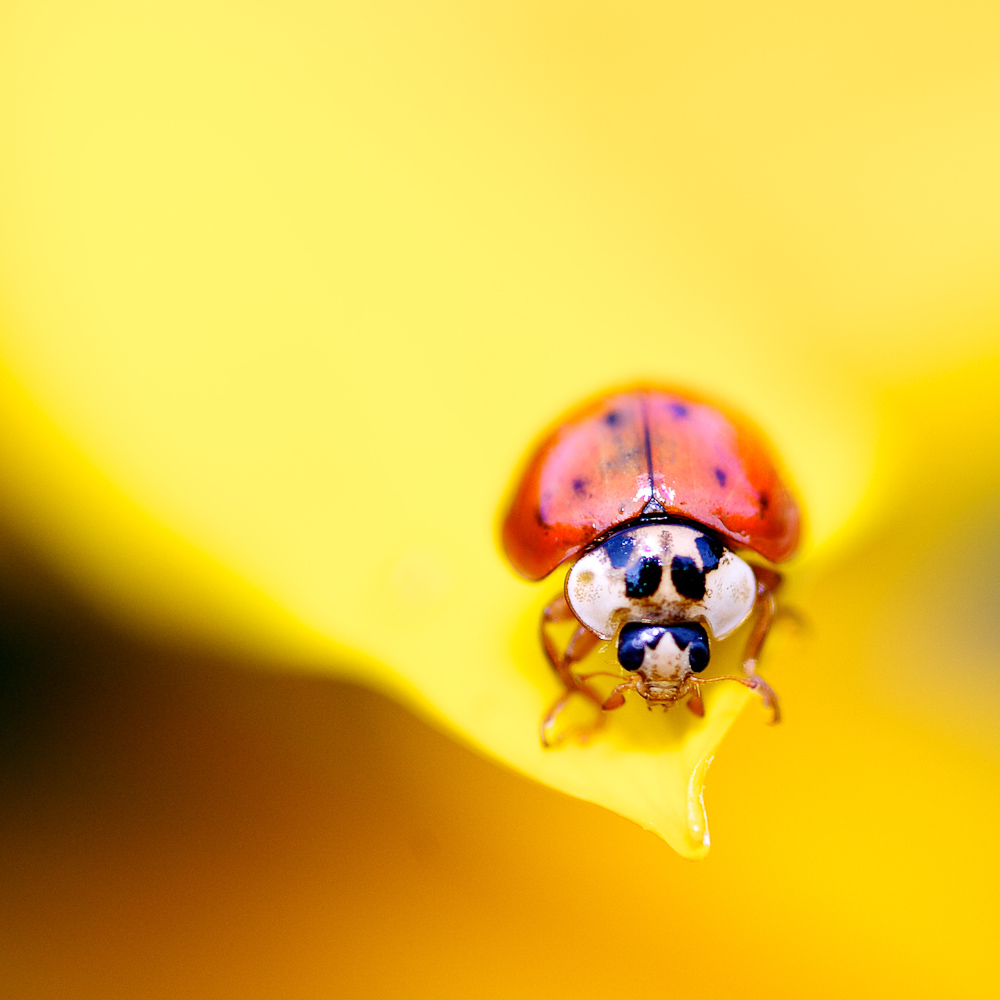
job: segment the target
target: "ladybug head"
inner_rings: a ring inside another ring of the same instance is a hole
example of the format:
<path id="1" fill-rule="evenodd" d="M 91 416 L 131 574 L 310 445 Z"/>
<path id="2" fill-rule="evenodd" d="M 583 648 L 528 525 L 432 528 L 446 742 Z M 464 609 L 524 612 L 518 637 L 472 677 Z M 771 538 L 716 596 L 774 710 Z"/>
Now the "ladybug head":
<path id="1" fill-rule="evenodd" d="M 656 625 L 631 621 L 622 628 L 618 641 L 618 661 L 625 670 L 639 672 L 649 681 L 655 683 L 679 683 L 692 673 L 699 673 L 707 667 L 710 659 L 709 638 L 703 626 L 696 622 L 678 625 Z"/>

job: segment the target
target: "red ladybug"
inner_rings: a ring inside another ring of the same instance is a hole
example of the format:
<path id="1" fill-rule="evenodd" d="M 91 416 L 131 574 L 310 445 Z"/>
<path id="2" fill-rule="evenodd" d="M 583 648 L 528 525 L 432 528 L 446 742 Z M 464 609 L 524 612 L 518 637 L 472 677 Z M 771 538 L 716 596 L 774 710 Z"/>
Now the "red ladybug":
<path id="1" fill-rule="evenodd" d="M 503 546 L 515 570 L 530 580 L 539 580 L 573 557 L 563 593 L 545 608 L 540 626 L 543 649 L 566 690 L 542 720 L 541 741 L 548 747 L 554 721 L 573 693 L 582 694 L 604 710 L 619 708 L 631 689 L 653 704 L 669 705 L 687 696 L 690 709 L 703 714 L 699 685 L 731 678 L 759 692 L 778 720 L 778 699 L 756 672 L 756 662 L 774 616 L 780 574 L 768 566 L 745 562 L 735 550 L 778 564 L 794 555 L 800 535 L 800 512 L 761 435 L 747 420 L 689 393 L 672 389 L 640 386 L 601 397 L 568 414 L 539 444 L 521 477 L 502 525 Z M 601 640 L 616 639 L 619 663 L 630 675 L 605 698 L 572 670 Z M 712 642 L 730 634 L 752 614 L 756 619 L 745 650 L 743 677 L 705 679 L 697 676 L 708 665 Z M 548 629 L 552 624 L 573 620 L 579 625 L 563 651 L 558 648 Z"/>

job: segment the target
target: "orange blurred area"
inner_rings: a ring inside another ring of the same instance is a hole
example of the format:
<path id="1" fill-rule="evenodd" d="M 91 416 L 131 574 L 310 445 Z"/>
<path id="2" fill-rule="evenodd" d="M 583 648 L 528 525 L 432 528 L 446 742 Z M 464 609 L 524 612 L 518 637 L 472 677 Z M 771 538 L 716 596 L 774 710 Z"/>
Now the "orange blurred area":
<path id="1" fill-rule="evenodd" d="M 995 614 L 1000 550 L 995 498 L 938 521 L 934 535 L 920 536 L 917 511 L 865 540 L 829 573 L 798 590 L 810 622 L 805 632 L 775 635 L 770 676 L 783 695 L 787 720 L 772 730 L 755 709 L 742 716 L 709 773 L 708 794 L 715 848 L 704 863 L 685 862 L 649 833 L 603 810 L 537 786 L 459 747 L 382 697 L 339 682 L 277 675 L 145 643 L 113 629 L 14 544 L 5 546 L 2 798 L 4 987 L 11 997 L 391 997 L 706 996 L 995 996 L 996 992 L 1000 740 L 993 725 L 1000 702 Z"/>

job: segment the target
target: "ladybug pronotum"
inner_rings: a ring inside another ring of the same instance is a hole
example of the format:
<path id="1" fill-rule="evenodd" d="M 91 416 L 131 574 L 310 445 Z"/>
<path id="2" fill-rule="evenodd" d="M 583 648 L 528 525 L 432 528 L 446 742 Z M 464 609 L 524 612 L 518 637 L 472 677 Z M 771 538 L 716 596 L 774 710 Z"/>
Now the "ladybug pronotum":
<path id="1" fill-rule="evenodd" d="M 528 580 L 540 580 L 571 559 L 563 592 L 544 609 L 541 621 L 542 646 L 565 691 L 541 721 L 541 740 L 550 747 L 555 720 L 575 692 L 605 711 L 621 707 L 626 692 L 635 691 L 649 703 L 667 706 L 684 698 L 693 712 L 703 714 L 700 685 L 730 679 L 757 691 L 778 721 L 777 695 L 756 672 L 757 661 L 775 613 L 775 595 L 782 577 L 771 565 L 791 558 L 799 542 L 800 512 L 759 431 L 741 417 L 690 394 L 671 389 L 641 386 L 603 396 L 570 413 L 538 444 L 518 484 L 502 525 L 503 546 L 515 570 Z M 614 640 L 625 678 L 605 697 L 572 669 L 603 640 Z M 751 616 L 755 618 L 743 657 L 743 675 L 726 678 L 702 678 L 714 643 L 727 637 Z M 571 621 L 579 626 L 562 650 L 551 635 L 551 625 Z"/>

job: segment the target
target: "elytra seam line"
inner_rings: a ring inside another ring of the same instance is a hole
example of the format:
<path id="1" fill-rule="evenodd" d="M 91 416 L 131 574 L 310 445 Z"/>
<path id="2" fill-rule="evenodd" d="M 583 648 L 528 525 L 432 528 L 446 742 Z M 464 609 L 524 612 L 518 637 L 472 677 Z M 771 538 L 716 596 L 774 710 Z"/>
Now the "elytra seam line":
<path id="1" fill-rule="evenodd" d="M 649 480 L 650 499 L 654 499 L 654 490 L 651 445 L 648 405 L 648 396 L 644 393 L 641 398 L 647 468 L 647 472 Z"/>

